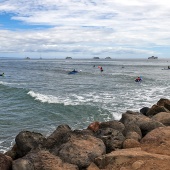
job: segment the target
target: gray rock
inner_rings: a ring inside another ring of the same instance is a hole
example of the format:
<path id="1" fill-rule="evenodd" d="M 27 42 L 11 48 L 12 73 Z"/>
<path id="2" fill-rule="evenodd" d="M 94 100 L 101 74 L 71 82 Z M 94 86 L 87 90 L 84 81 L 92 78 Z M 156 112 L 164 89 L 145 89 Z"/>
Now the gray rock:
<path id="1" fill-rule="evenodd" d="M 106 152 L 108 153 L 117 149 L 121 149 L 122 147 L 123 142 L 125 139 L 125 138 L 121 132 L 117 130 L 110 128 L 102 128 L 104 129 L 100 129 L 96 132 L 95 136 L 96 134 L 96 137 L 102 139 L 106 147 Z"/>

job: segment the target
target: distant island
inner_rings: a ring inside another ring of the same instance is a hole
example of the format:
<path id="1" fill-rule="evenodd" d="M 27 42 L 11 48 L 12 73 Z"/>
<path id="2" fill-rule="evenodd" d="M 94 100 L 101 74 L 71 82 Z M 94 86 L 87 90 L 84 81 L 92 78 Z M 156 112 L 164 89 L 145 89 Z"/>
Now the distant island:
<path id="1" fill-rule="evenodd" d="M 95 57 L 92 59 L 101 59 L 99 57 Z"/>
<path id="2" fill-rule="evenodd" d="M 152 56 L 153 57 L 148 57 L 148 59 L 158 59 L 158 57 Z"/>
<path id="3" fill-rule="evenodd" d="M 111 59 L 111 57 L 107 57 L 104 59 Z"/>
<path id="4" fill-rule="evenodd" d="M 66 57 L 66 59 L 72 59 L 72 57 Z"/>
<path id="5" fill-rule="evenodd" d="M 27 59 L 31 59 L 28 57 L 24 58 Z"/>

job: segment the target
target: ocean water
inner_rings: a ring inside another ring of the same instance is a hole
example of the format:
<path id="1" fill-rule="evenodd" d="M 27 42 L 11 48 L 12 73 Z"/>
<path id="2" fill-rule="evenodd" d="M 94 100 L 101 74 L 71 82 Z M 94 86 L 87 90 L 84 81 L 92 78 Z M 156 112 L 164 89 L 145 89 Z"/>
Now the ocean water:
<path id="1" fill-rule="evenodd" d="M 18 60 L 14 60 L 0 59 L 0 73 L 5 72 L 5 77 L 0 76 L 0 152 L 4 153 L 6 151 L 14 144 L 14 140 L 16 136 L 20 131 L 25 130 L 39 132 L 46 136 L 52 133 L 58 125 L 67 124 L 73 129 L 81 129 L 86 128 L 92 121 L 98 121 L 119 120 L 122 114 L 128 110 L 138 111 L 143 107 L 150 107 L 154 104 L 161 98 L 166 98 L 170 99 L 170 70 L 161 70 L 169 65 L 170 65 L 170 60 L 100 60 L 87 60 L 78 60 L 74 59 L 70 60 L 45 60 L 36 59 L 26 60 L 22 59 Z M 140 84 L 134 81 L 137 76 L 141 76 L 143 80 Z M 75 69 L 80 73 L 69 75 L 68 72 Z M 101 73 L 98 66 L 102 66 L 104 71 Z"/>

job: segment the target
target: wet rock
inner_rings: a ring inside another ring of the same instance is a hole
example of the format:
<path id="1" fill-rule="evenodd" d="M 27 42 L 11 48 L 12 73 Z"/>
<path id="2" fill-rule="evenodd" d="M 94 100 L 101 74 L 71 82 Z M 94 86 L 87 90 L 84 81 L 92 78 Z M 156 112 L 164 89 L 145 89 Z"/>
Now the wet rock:
<path id="1" fill-rule="evenodd" d="M 148 111 L 149 111 L 150 108 L 148 107 L 142 107 L 144 108 L 140 109 L 140 113 L 141 113 L 146 116 Z"/>
<path id="2" fill-rule="evenodd" d="M 59 126 L 58 126 L 54 132 L 48 137 L 47 136 L 47 140 L 44 142 L 43 147 L 45 147 L 47 149 L 52 149 L 54 147 L 59 146 L 66 141 L 62 141 L 65 140 L 65 137 L 68 132 L 71 132 L 71 128 L 67 125 L 61 125 Z"/>
<path id="3" fill-rule="evenodd" d="M 17 154 L 20 158 L 21 157 L 27 154 L 31 149 L 35 149 L 41 147 L 43 143 L 44 143 L 46 139 L 42 134 L 34 132 L 27 131 L 23 131 L 21 132 L 17 135 L 15 139 L 17 147 Z"/>

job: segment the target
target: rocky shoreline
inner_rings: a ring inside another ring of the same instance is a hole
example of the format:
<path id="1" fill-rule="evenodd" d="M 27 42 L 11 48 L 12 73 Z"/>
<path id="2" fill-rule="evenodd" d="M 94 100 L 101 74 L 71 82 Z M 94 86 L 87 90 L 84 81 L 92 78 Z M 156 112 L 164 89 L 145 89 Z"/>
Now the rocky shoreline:
<path id="1" fill-rule="evenodd" d="M 140 109 L 140 112 L 126 111 L 126 113 L 122 114 L 122 118 L 119 121 L 113 120 L 106 122 L 93 122 L 86 129 L 80 130 L 73 130 L 67 125 L 59 125 L 56 129 L 50 136 L 46 137 L 39 133 L 27 131 L 22 131 L 15 137 L 15 144 L 12 148 L 4 154 L 0 153 L 0 170 L 152 170 L 150 169 L 159 170 L 170 170 L 170 100 L 162 98 L 150 108 L 146 107 Z"/>

